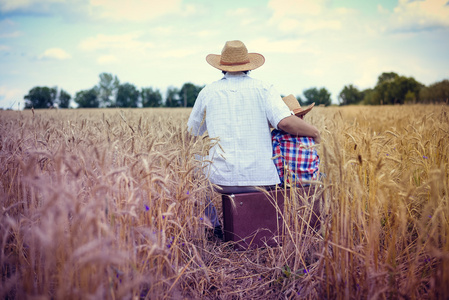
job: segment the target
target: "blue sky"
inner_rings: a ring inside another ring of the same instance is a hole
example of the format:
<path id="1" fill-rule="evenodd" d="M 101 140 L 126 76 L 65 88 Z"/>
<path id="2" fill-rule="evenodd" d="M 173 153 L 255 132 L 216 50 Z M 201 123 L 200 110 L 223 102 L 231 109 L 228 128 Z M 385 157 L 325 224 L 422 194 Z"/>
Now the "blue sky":
<path id="1" fill-rule="evenodd" d="M 415 79 L 426 85 L 449 78 L 449 0 L 356 1 L 352 0 L 259 0 L 255 1 L 145 0 L 0 0 L 0 108 L 23 108 L 23 97 L 35 86 L 56 86 L 74 96 L 78 91 L 91 88 L 98 83 L 100 73 L 107 72 L 118 76 L 121 83 L 133 83 L 137 88 L 152 87 L 164 93 L 169 86 L 180 88 L 186 82 L 203 85 L 219 79 L 221 73 L 207 64 L 204 57 L 209 53 L 219 54 L 226 40 L 243 40 L 249 51 L 263 54 L 266 59 L 265 65 L 251 73 L 253 77 L 272 83 L 281 94 L 302 95 L 303 90 L 313 87 L 324 87 L 331 92 L 333 102 L 338 104 L 338 95 L 345 85 L 352 84 L 362 89 L 374 87 L 380 73 L 392 71 Z"/>

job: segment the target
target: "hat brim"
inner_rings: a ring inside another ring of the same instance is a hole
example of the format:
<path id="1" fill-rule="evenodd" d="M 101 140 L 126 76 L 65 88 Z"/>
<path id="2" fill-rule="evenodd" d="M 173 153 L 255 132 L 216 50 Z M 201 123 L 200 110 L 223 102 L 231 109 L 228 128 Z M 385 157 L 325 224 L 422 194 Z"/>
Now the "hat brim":
<path id="1" fill-rule="evenodd" d="M 302 116 L 306 114 L 312 110 L 315 104 L 316 103 L 312 103 L 312 104 L 308 106 L 308 107 L 304 109 L 300 108 L 293 110 L 293 113 L 297 116 Z"/>
<path id="2" fill-rule="evenodd" d="M 242 71 L 253 70 L 263 65 L 265 61 L 265 59 L 263 55 L 256 53 L 248 53 L 249 62 L 244 64 L 232 65 L 226 65 L 220 64 L 221 59 L 221 55 L 210 54 L 206 57 L 206 61 L 212 66 L 220 70 L 228 72 L 235 72 Z"/>

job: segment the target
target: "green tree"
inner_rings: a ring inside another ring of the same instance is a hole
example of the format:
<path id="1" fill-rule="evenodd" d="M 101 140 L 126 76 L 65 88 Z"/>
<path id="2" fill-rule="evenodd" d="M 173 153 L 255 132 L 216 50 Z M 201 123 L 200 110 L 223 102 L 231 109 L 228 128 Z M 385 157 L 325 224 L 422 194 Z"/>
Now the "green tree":
<path id="1" fill-rule="evenodd" d="M 140 94 L 136 87 L 134 85 L 127 83 L 119 85 L 117 92 L 116 101 L 115 105 L 118 107 L 138 107 L 139 95 Z"/>
<path id="2" fill-rule="evenodd" d="M 57 88 L 41 87 L 35 87 L 30 90 L 28 94 L 24 96 L 25 104 L 25 108 L 28 109 L 33 108 L 37 109 L 42 108 L 48 108 L 52 107 L 55 103 L 57 92 Z"/>
<path id="3" fill-rule="evenodd" d="M 142 106 L 145 107 L 160 107 L 162 103 L 162 96 L 159 90 L 158 89 L 154 90 L 151 88 L 142 88 L 141 92 Z"/>
<path id="4" fill-rule="evenodd" d="M 395 79 L 399 77 L 399 76 L 397 73 L 393 72 L 383 72 L 382 74 L 378 76 L 378 81 L 376 85 L 380 85 L 380 84 L 394 81 Z"/>
<path id="5" fill-rule="evenodd" d="M 168 87 L 167 90 L 167 92 L 165 104 L 166 107 L 177 107 L 181 106 L 181 99 L 179 98 L 179 94 L 180 92 L 178 88 L 172 87 Z"/>
<path id="6" fill-rule="evenodd" d="M 100 101 L 100 106 L 105 107 L 109 107 L 113 106 L 113 103 L 114 95 L 117 91 L 119 87 L 120 83 L 117 77 L 109 73 L 102 73 L 99 75 L 100 79 L 98 86 L 99 97 Z"/>
<path id="7" fill-rule="evenodd" d="M 379 76 L 377 85 L 374 89 L 376 93 L 373 96 L 373 102 L 376 104 L 404 104 L 406 101 L 406 96 L 409 101 L 417 101 L 419 96 L 419 92 L 423 85 L 411 77 L 400 76 L 395 73 L 392 72 L 388 73 L 383 73 Z"/>
<path id="8" fill-rule="evenodd" d="M 377 98 L 376 93 L 373 88 L 370 88 L 363 91 L 362 90 L 363 98 L 363 99 L 361 103 L 365 105 L 374 105 L 379 104 L 375 102 Z"/>
<path id="9" fill-rule="evenodd" d="M 411 91 L 407 91 L 407 93 L 405 95 L 404 99 L 404 103 L 410 103 L 408 104 L 415 103 L 417 102 L 417 97 L 416 93 L 415 93 Z"/>
<path id="10" fill-rule="evenodd" d="M 347 105 L 356 104 L 360 102 L 363 98 L 363 93 L 361 92 L 355 87 L 351 84 L 348 86 L 344 86 L 343 90 L 340 93 L 338 97 L 340 104 L 340 106 Z"/>
<path id="11" fill-rule="evenodd" d="M 180 91 L 178 96 L 181 101 L 184 107 L 193 107 L 193 106 L 200 91 L 201 91 L 203 87 L 201 86 L 197 86 L 191 83 L 185 83 L 182 87 Z"/>
<path id="12" fill-rule="evenodd" d="M 78 105 L 79 108 L 98 108 L 100 104 L 99 98 L 98 95 L 98 91 L 97 87 L 94 87 L 88 90 L 84 90 L 77 92 L 74 100 Z"/>
<path id="13" fill-rule="evenodd" d="M 327 106 L 331 104 L 331 100 L 330 98 L 331 94 L 327 91 L 327 89 L 323 87 L 319 90 L 315 87 L 314 87 L 303 91 L 303 94 L 306 99 L 305 101 L 305 105 L 309 105 L 313 103 L 317 105 L 322 105 L 320 104 Z"/>
<path id="14" fill-rule="evenodd" d="M 58 100 L 59 98 L 58 104 L 60 108 L 69 108 L 70 105 L 71 95 L 69 94 L 65 91 L 61 89 L 59 93 L 59 95 Z"/>
<path id="15" fill-rule="evenodd" d="M 428 86 L 429 87 L 424 87 L 420 90 L 419 97 L 420 98 L 421 102 L 430 103 L 441 103 L 443 102 L 448 103 L 449 101 L 449 80 L 446 79 L 439 82 L 434 83 Z"/>

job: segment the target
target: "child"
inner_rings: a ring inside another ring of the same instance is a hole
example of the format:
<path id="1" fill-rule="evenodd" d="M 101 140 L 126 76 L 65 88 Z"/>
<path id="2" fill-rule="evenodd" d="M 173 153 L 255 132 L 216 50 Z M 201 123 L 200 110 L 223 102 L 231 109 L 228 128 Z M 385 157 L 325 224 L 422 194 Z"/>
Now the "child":
<path id="1" fill-rule="evenodd" d="M 310 137 L 303 137 L 292 135 L 281 130 L 275 129 L 271 132 L 272 138 L 274 162 L 276 166 L 282 185 L 286 182 L 289 185 L 296 185 L 307 186 L 311 184 L 306 181 L 319 180 L 319 166 L 320 160 L 315 145 L 314 139 Z M 283 98 L 284 101 L 293 113 L 302 119 L 314 106 L 315 102 L 305 109 L 302 109 L 298 101 L 292 94 Z"/>

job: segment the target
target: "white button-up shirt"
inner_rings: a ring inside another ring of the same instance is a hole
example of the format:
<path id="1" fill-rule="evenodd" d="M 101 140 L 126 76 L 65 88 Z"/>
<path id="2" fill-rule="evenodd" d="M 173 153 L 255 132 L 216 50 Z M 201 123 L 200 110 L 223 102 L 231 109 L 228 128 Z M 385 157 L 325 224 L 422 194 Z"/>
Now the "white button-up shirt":
<path id="1" fill-rule="evenodd" d="M 228 73 L 220 80 L 208 85 L 199 93 L 187 124 L 194 135 L 201 135 L 207 130 L 210 138 L 218 138 L 220 146 L 216 145 L 212 148 L 207 159 L 213 162 L 209 169 L 209 178 L 212 183 L 227 186 L 258 186 L 273 185 L 280 182 L 278 174 L 272 159 L 272 147 L 270 129 L 269 124 L 276 128 L 281 119 L 292 115 L 289 109 L 273 86 L 252 78 L 242 72 Z M 206 115 L 205 122 L 201 124 L 205 113 Z"/>

